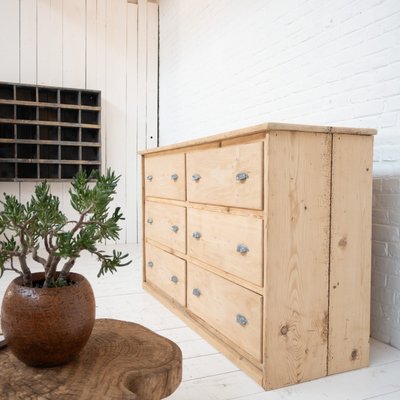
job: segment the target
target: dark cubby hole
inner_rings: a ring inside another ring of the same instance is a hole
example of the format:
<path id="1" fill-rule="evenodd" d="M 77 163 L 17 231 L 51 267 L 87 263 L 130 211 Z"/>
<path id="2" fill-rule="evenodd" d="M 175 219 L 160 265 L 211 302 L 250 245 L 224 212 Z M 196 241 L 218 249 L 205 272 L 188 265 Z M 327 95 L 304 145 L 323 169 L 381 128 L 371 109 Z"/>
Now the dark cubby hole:
<path id="1" fill-rule="evenodd" d="M 14 137 L 14 126 L 11 124 L 0 124 L 0 138 L 7 139 L 13 139 Z"/>
<path id="2" fill-rule="evenodd" d="M 99 117 L 99 113 L 96 111 L 85 110 L 81 110 L 81 123 L 84 124 L 98 124 Z"/>
<path id="3" fill-rule="evenodd" d="M 58 114 L 57 109 L 53 108 L 39 108 L 39 120 L 44 121 L 57 121 L 58 119 Z"/>
<path id="4" fill-rule="evenodd" d="M 41 145 L 40 148 L 40 158 L 43 159 L 53 159 L 57 160 L 58 158 L 58 146 L 56 145 Z"/>
<path id="5" fill-rule="evenodd" d="M 54 126 L 40 126 L 39 130 L 39 134 L 40 140 L 48 140 L 57 141 L 58 139 L 58 127 Z"/>
<path id="6" fill-rule="evenodd" d="M 61 109 L 61 121 L 64 122 L 77 123 L 79 122 L 78 118 L 79 118 L 78 110 L 68 109 Z"/>
<path id="7" fill-rule="evenodd" d="M 14 117 L 14 106 L 12 105 L 0 104 L 0 118 L 11 119 L 15 118 Z"/>
<path id="8" fill-rule="evenodd" d="M 45 89 L 39 88 L 39 101 L 41 102 L 54 103 L 58 103 L 57 94 L 57 90 L 55 89 Z"/>
<path id="9" fill-rule="evenodd" d="M 93 161 L 98 161 L 99 157 L 99 148 L 95 147 L 82 147 L 82 160 Z"/>
<path id="10" fill-rule="evenodd" d="M 58 164 L 40 164 L 40 178 L 49 179 L 58 179 L 58 171 L 59 167 Z"/>
<path id="11" fill-rule="evenodd" d="M 99 171 L 99 165 L 82 165 L 82 169 L 86 172 L 87 176 L 90 176 L 91 173 L 95 171 Z"/>
<path id="12" fill-rule="evenodd" d="M 28 159 L 36 159 L 37 157 L 37 148 L 36 144 L 18 144 L 17 147 L 17 158 Z"/>
<path id="13" fill-rule="evenodd" d="M 77 173 L 79 169 L 79 165 L 75 164 L 62 164 L 61 167 L 61 178 L 64 179 L 69 179 L 73 178 L 76 173 Z"/>
<path id="14" fill-rule="evenodd" d="M 79 160 L 79 147 L 77 146 L 62 146 L 61 149 L 61 159 L 64 160 Z"/>
<path id="15" fill-rule="evenodd" d="M 36 101 L 36 87 L 18 87 L 17 85 L 16 90 L 16 100 L 27 101 Z"/>
<path id="16" fill-rule="evenodd" d="M 0 163 L 0 179 L 11 179 L 15 178 L 15 164 L 13 163 Z"/>
<path id="17" fill-rule="evenodd" d="M 30 140 L 34 140 L 37 138 L 36 133 L 37 133 L 37 129 L 36 125 L 32 125 L 26 124 L 28 125 L 17 125 L 17 139 Z"/>
<path id="18" fill-rule="evenodd" d="M 93 106 L 98 106 L 99 104 L 99 93 L 93 92 L 81 92 L 81 103 L 82 105 Z"/>
<path id="19" fill-rule="evenodd" d="M 82 131 L 82 142 L 99 142 L 99 130 L 97 129 L 83 128 Z"/>
<path id="20" fill-rule="evenodd" d="M 79 139 L 79 128 L 61 127 L 61 140 L 64 141 L 78 141 Z"/>
<path id="21" fill-rule="evenodd" d="M 12 143 L 1 143 L 0 146 L 0 158 L 14 158 L 15 156 L 15 145 Z"/>
<path id="22" fill-rule="evenodd" d="M 61 103 L 66 104 L 78 104 L 78 92 L 76 91 L 66 90 L 62 90 L 60 93 L 60 97 Z"/>
<path id="23" fill-rule="evenodd" d="M 20 163 L 18 164 L 17 165 L 17 178 L 36 179 L 37 177 L 37 164 L 29 163 Z"/>
<path id="24" fill-rule="evenodd" d="M 2 99 L 11 100 L 14 98 L 13 91 L 13 86 L 11 85 L 4 84 L 0 84 L 0 98 Z"/>
<path id="25" fill-rule="evenodd" d="M 17 106 L 17 119 L 26 120 L 36 120 L 36 107 L 24 106 Z"/>

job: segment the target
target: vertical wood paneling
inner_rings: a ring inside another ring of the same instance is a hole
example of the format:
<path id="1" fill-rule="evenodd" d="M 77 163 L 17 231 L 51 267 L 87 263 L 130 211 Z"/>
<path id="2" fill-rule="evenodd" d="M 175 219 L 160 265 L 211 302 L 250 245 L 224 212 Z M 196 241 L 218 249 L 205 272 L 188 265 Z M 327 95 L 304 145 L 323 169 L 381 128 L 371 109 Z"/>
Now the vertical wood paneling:
<path id="1" fill-rule="evenodd" d="M 369 358 L 370 306 L 371 252 L 372 180 L 372 159 L 373 137 L 335 134 L 333 138 L 332 179 L 332 205 L 330 287 L 328 373 L 332 374 L 340 371 L 354 369 L 367 366 Z M 349 175 L 348 170 L 354 171 Z"/>
<path id="2" fill-rule="evenodd" d="M 127 42 L 126 37 L 127 27 L 126 23 L 127 3 L 125 0 L 115 0 L 111 2 L 108 0 L 107 5 L 106 56 L 106 79 L 107 103 L 107 134 L 112 145 L 106 147 L 106 157 L 107 167 L 112 167 L 116 174 L 121 175 L 117 191 L 113 205 L 115 207 L 121 207 L 124 212 L 126 209 L 126 177 L 125 173 L 126 159 L 126 88 L 126 61 L 127 57 L 126 48 Z M 122 231 L 120 233 L 120 242 L 126 242 L 126 220 L 121 222 Z"/>
<path id="3" fill-rule="evenodd" d="M 86 43 L 85 39 L 86 17 L 86 0 L 63 0 L 63 24 L 62 28 L 63 34 L 63 60 L 62 64 L 63 80 L 63 86 L 70 87 L 81 88 L 85 88 L 85 61 Z"/>
<path id="4" fill-rule="evenodd" d="M 272 389 L 327 375 L 328 285 L 329 249 L 331 162 L 331 135 L 294 132 L 277 134 L 271 133 L 269 138 L 268 205 L 268 227 L 267 270 L 265 294 L 267 296 L 265 314 L 270 322 L 265 333 L 266 358 L 265 363 L 265 387 Z"/>
<path id="5" fill-rule="evenodd" d="M 146 134 L 146 148 L 150 148 L 157 147 L 158 143 L 158 74 L 158 4 L 148 2 L 147 7 L 147 86 L 146 93 L 147 97 L 146 118 L 147 123 Z"/>
<path id="6" fill-rule="evenodd" d="M 137 44 L 138 12 L 138 6 L 135 4 L 128 3 L 127 18 L 127 113 L 127 122 L 126 127 L 127 131 L 126 162 L 126 213 L 127 233 L 126 235 L 128 243 L 137 242 L 138 238 L 137 221 L 138 206 L 137 187 L 137 99 L 137 54 L 138 48 Z"/>
<path id="7" fill-rule="evenodd" d="M 62 33 L 63 25 L 63 20 L 62 16 L 63 8 L 63 4 L 62 0 L 38 0 L 38 41 L 37 48 L 38 84 L 62 86 L 62 71 L 63 37 Z"/>
<path id="8" fill-rule="evenodd" d="M 37 6 L 37 0 L 20 0 L 20 81 L 24 83 L 37 84 Z"/>
<path id="9" fill-rule="evenodd" d="M 0 80 L 4 81 L 15 82 L 19 82 L 19 0 L 9 0 L 5 1 L 0 1 L 0 56 L 1 60 L 0 65 Z"/>
<path id="10" fill-rule="evenodd" d="M 86 72 L 86 89 L 98 89 L 97 78 L 97 0 L 86 0 L 86 7 L 87 11 L 86 18 Z"/>

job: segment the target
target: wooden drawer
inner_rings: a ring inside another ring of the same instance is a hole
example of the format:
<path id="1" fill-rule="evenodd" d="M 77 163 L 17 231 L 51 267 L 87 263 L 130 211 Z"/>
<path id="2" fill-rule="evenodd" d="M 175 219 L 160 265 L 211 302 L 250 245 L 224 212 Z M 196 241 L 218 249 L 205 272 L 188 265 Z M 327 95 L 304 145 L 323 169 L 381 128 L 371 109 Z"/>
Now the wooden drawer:
<path id="1" fill-rule="evenodd" d="M 145 202 L 145 236 L 160 243 L 184 253 L 186 252 L 186 208 L 178 206 L 153 202 Z"/>
<path id="2" fill-rule="evenodd" d="M 182 200 L 186 200 L 185 185 L 185 156 L 183 152 L 179 154 L 175 154 L 147 157 L 145 159 L 145 195 L 149 196 L 172 199 Z"/>
<path id="3" fill-rule="evenodd" d="M 259 286 L 263 286 L 263 220 L 257 218 L 195 209 L 189 208 L 187 217 L 188 243 L 188 253 L 189 255 L 216 267 L 226 272 L 237 276 Z"/>
<path id="4" fill-rule="evenodd" d="M 189 201 L 203 203 L 261 210 L 263 207 L 263 201 L 262 197 L 263 191 L 263 142 L 254 143 L 235 145 L 214 149 L 192 152 L 187 154 L 187 197 Z"/>
<path id="5" fill-rule="evenodd" d="M 145 247 L 146 254 L 145 259 L 146 277 L 146 281 L 156 286 L 172 298 L 185 307 L 186 299 L 186 262 L 183 260 L 160 249 L 147 243 Z"/>
<path id="6" fill-rule="evenodd" d="M 261 341 L 262 333 L 262 296 L 255 293 L 188 262 L 187 281 L 187 306 L 189 310 L 198 316 L 229 339 L 233 341 L 240 347 L 260 362 L 262 361 Z"/>

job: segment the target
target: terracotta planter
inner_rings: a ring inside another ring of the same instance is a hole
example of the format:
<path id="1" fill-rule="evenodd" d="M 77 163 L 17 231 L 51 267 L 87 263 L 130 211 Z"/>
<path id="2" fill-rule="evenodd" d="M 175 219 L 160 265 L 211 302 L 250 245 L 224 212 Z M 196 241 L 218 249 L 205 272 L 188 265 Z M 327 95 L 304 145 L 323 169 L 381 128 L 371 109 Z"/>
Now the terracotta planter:
<path id="1" fill-rule="evenodd" d="M 42 367 L 47 367 L 64 364 L 76 357 L 83 348 L 90 336 L 95 320 L 95 303 L 93 291 L 88 281 L 80 274 L 70 273 L 70 279 L 76 283 L 70 286 L 55 288 L 30 288 L 21 286 L 22 278 L 17 278 L 12 281 L 5 292 L 1 313 L 1 323 L 6 342 L 15 356 L 29 366 Z M 39 281 L 44 278 L 44 273 L 35 273 L 31 275 L 34 281 Z"/>

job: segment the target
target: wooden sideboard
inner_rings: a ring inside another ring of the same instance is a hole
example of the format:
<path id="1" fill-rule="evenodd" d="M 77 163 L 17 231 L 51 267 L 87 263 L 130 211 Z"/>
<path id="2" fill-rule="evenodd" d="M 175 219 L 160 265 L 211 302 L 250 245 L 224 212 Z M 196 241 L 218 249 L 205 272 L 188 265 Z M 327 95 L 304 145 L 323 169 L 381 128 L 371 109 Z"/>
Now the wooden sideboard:
<path id="1" fill-rule="evenodd" d="M 141 152 L 143 165 L 143 287 L 160 300 L 266 389 L 272 389 L 366 366 L 369 361 L 370 286 L 372 175 L 373 129 L 364 129 L 268 123 L 200 139 Z"/>

